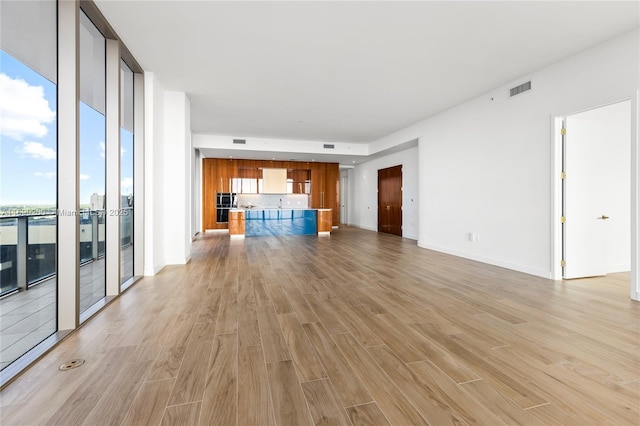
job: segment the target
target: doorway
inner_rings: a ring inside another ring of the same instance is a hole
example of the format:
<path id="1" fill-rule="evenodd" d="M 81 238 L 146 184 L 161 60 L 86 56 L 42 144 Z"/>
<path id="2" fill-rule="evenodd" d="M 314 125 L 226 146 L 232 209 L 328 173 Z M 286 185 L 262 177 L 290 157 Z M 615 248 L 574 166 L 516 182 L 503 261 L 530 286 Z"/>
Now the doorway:
<path id="1" fill-rule="evenodd" d="M 402 236 L 402 165 L 392 167 L 378 170 L 378 232 L 389 233 L 395 235 Z"/>
<path id="2" fill-rule="evenodd" d="M 348 174 L 346 171 L 341 173 L 341 177 L 340 184 L 341 182 L 340 191 L 340 214 L 341 222 L 346 225 L 350 224 L 349 223 L 348 216 L 348 207 L 347 203 L 348 199 Z"/>
<path id="3" fill-rule="evenodd" d="M 631 155 L 631 101 L 625 101 L 562 117 L 560 133 L 562 137 L 560 185 L 561 189 L 561 232 L 562 278 L 568 279 L 607 275 L 607 273 L 627 271 L 631 270 L 631 165 L 629 160 Z"/>

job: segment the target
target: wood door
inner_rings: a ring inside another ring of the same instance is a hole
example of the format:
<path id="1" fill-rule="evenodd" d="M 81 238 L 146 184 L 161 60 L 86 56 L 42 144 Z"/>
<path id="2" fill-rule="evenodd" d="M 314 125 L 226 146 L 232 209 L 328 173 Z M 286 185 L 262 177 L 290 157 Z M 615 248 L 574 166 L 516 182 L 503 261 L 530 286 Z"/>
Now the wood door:
<path id="1" fill-rule="evenodd" d="M 382 232 L 402 236 L 402 166 L 394 166 L 394 167 L 378 170 L 378 232 Z"/>

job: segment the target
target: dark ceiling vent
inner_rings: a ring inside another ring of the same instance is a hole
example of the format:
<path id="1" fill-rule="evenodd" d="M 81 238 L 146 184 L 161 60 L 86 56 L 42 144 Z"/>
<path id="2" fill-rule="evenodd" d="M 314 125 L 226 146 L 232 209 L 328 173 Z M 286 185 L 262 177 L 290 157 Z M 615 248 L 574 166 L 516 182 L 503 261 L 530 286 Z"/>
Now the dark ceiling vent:
<path id="1" fill-rule="evenodd" d="M 233 144 L 246 144 L 246 140 L 242 139 L 233 139 Z"/>
<path id="2" fill-rule="evenodd" d="M 333 149 L 335 148 L 334 144 L 325 144 L 322 146 L 326 149 Z"/>
<path id="3" fill-rule="evenodd" d="M 510 97 L 512 97 L 532 89 L 531 88 L 531 80 L 527 82 L 522 84 L 516 87 L 510 89 Z"/>

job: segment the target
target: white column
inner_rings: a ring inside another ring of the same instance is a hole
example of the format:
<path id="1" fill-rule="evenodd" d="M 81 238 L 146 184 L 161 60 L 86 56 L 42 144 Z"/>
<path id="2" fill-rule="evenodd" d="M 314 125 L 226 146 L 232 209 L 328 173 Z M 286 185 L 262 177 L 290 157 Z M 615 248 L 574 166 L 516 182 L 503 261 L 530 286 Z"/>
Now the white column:
<path id="1" fill-rule="evenodd" d="M 164 253 L 164 241 L 163 230 L 165 213 L 164 208 L 164 182 L 165 178 L 164 159 L 164 130 L 163 126 L 164 118 L 164 90 L 153 72 L 145 72 L 144 77 L 144 136 L 144 194 L 138 194 L 138 199 L 143 195 L 145 208 L 144 215 L 144 239 L 145 243 L 144 262 L 144 275 L 154 275 L 162 269 L 166 264 Z"/>
<path id="2" fill-rule="evenodd" d="M 57 259 L 58 331 L 78 328 L 79 322 L 79 198 L 79 67 L 78 59 L 79 43 L 79 4 L 77 0 L 58 2 L 58 144 L 57 167 L 58 217 Z"/>
<path id="3" fill-rule="evenodd" d="M 164 101 L 164 160 L 163 164 L 165 173 L 171 177 L 164 182 L 164 210 L 166 219 L 164 223 L 165 255 L 167 264 L 186 264 L 190 259 L 190 252 L 191 238 L 190 231 L 191 209 L 191 145 L 189 111 L 189 100 L 184 92 L 165 91 Z"/>
<path id="4" fill-rule="evenodd" d="M 144 124 L 145 120 L 144 85 L 144 75 L 139 73 L 134 73 L 134 220 L 133 227 L 134 249 L 134 276 L 140 276 L 144 275 L 145 236 L 144 237 L 145 203 L 144 191 L 145 181 L 145 137 Z"/>
<path id="5" fill-rule="evenodd" d="M 636 91 L 631 100 L 631 206 L 631 272 L 630 295 L 632 299 L 640 301 L 640 233 L 640 126 L 638 114 L 640 113 L 640 91 Z"/>
<path id="6" fill-rule="evenodd" d="M 106 274 L 106 296 L 117 296 L 120 291 L 120 215 L 121 207 L 120 184 L 121 177 L 120 168 L 120 48 L 118 40 L 106 39 L 106 141 L 105 145 L 106 169 L 106 252 L 105 260 Z"/>

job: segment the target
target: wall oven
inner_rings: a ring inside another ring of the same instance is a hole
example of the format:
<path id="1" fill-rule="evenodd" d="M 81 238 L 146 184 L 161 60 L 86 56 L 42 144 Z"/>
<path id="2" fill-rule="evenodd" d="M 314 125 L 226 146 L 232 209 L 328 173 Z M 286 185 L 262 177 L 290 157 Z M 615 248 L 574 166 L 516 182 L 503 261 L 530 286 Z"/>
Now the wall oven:
<path id="1" fill-rule="evenodd" d="M 229 209 L 233 208 L 237 208 L 237 193 L 231 193 L 227 192 L 223 193 L 218 192 L 216 195 L 216 219 L 217 223 L 228 223 L 228 215 Z"/>

